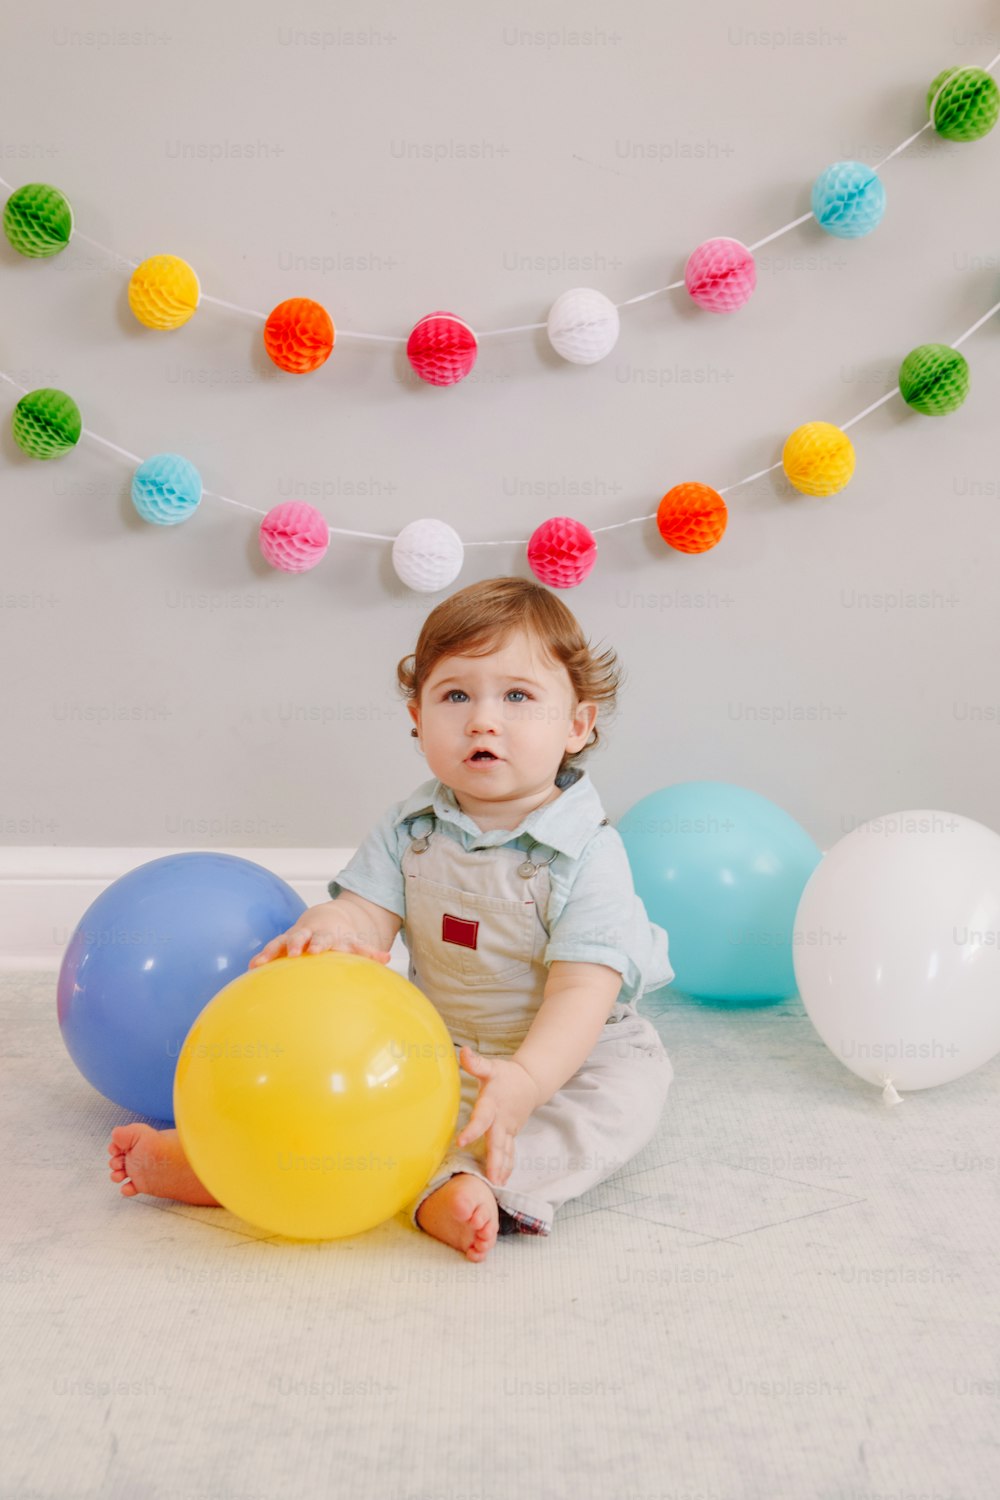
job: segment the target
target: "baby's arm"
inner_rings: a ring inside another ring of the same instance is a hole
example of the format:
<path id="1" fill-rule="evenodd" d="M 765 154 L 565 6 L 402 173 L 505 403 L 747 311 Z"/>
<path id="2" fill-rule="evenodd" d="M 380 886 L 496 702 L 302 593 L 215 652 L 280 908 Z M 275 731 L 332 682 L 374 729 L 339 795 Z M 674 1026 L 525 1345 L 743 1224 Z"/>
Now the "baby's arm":
<path id="1" fill-rule="evenodd" d="M 550 965 L 542 1003 L 526 1037 L 512 1058 L 528 1072 L 538 1086 L 539 1094 L 536 1106 L 545 1103 L 576 1073 L 595 1045 L 613 1009 L 623 981 L 620 973 L 608 966 L 592 962 L 553 961 Z"/>
<path id="2" fill-rule="evenodd" d="M 484 1134 L 487 1138 L 487 1170 L 490 1180 L 501 1185 L 509 1179 L 514 1159 L 514 1139 L 536 1108 L 548 1101 L 579 1068 L 596 1043 L 613 1008 L 623 977 L 609 966 L 581 961 L 552 961 L 542 1003 L 525 1039 L 510 1058 L 482 1057 L 467 1046 L 460 1051 L 460 1065 L 480 1080 L 480 1090 L 468 1122 L 456 1138 L 456 1145 L 463 1148 Z"/>

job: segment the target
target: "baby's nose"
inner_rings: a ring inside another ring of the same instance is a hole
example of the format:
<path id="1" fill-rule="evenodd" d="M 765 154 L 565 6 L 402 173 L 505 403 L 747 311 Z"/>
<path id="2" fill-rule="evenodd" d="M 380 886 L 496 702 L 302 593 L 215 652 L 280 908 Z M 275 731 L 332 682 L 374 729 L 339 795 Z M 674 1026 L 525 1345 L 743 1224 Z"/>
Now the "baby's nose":
<path id="1" fill-rule="evenodd" d="M 467 732 L 472 736 L 479 734 L 495 732 L 500 722 L 499 709 L 488 704 L 474 705 L 470 713 L 467 725 Z"/>

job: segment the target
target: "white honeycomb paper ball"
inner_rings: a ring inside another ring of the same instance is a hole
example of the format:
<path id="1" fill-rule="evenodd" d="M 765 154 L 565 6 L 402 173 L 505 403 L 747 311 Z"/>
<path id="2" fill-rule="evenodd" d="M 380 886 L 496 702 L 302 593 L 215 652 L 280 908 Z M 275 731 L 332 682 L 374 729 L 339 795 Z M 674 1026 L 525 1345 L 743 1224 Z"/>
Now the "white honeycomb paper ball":
<path id="1" fill-rule="evenodd" d="M 589 288 L 575 288 L 562 293 L 553 304 L 548 316 L 547 331 L 552 347 L 567 361 L 579 364 L 592 364 L 604 358 L 613 349 L 618 337 L 620 325 L 618 309 L 604 294 Z"/>
<path id="2" fill-rule="evenodd" d="M 435 592 L 447 586 L 458 576 L 464 562 L 464 548 L 460 535 L 449 525 L 439 520 L 423 518 L 408 523 L 395 538 L 392 550 L 392 562 L 397 575 L 409 588 L 423 592 Z"/>

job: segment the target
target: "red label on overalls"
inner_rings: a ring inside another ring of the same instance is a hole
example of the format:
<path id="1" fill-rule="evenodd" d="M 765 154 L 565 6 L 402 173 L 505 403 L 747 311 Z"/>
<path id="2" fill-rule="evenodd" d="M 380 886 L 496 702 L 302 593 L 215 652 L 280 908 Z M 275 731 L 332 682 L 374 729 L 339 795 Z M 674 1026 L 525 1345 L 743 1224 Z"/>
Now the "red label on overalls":
<path id="1" fill-rule="evenodd" d="M 477 946 L 477 938 L 479 922 L 444 914 L 442 921 L 442 938 L 444 942 L 466 947 L 475 950 Z"/>

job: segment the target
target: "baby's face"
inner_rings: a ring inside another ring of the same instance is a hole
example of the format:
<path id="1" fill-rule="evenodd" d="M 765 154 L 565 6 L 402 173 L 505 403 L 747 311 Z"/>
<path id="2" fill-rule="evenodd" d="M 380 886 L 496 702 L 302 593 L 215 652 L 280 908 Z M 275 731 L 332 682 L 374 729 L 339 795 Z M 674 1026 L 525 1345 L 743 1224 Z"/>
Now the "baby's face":
<path id="1" fill-rule="evenodd" d="M 439 660 L 424 684 L 419 704 L 410 707 L 429 767 L 435 776 L 455 791 L 483 801 L 512 801 L 552 785 L 564 753 L 582 749 L 597 717 L 595 704 L 576 704 L 568 674 L 561 663 L 550 661 L 540 644 L 521 631 L 485 656 L 451 656 Z"/>

